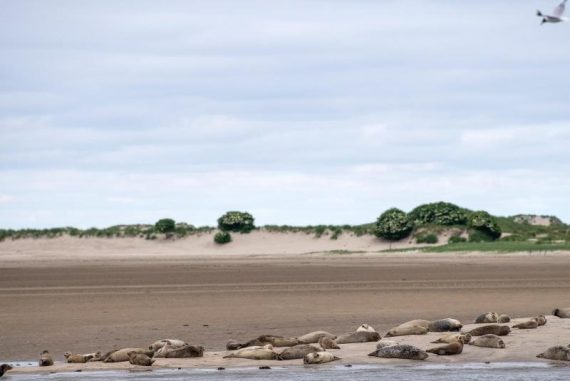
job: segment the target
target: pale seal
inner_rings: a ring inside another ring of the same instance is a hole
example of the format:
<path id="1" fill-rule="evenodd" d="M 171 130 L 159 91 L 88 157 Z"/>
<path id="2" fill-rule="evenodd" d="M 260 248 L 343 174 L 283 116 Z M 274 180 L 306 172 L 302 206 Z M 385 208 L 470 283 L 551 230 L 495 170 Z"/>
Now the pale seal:
<path id="1" fill-rule="evenodd" d="M 327 349 L 340 349 L 340 348 L 336 343 L 335 341 L 329 338 L 325 337 L 321 337 L 318 343 L 321 347 L 322 348 L 326 350 Z"/>
<path id="2" fill-rule="evenodd" d="M 122 362 L 129 361 L 129 352 L 132 352 L 144 354 L 150 357 L 153 356 L 154 352 L 152 350 L 143 348 L 124 348 L 112 352 L 106 355 L 103 361 L 107 363 Z"/>
<path id="3" fill-rule="evenodd" d="M 413 360 L 424 360 L 428 357 L 428 353 L 414 346 L 410 345 L 401 344 L 399 345 L 393 345 L 378 349 L 368 355 L 381 358 L 393 358 Z"/>
<path id="4" fill-rule="evenodd" d="M 481 347 L 494 348 L 498 348 L 502 349 L 506 347 L 504 342 L 499 336 L 491 334 L 480 336 L 474 340 L 469 343 L 471 345 Z"/>
<path id="5" fill-rule="evenodd" d="M 94 355 L 92 354 L 85 355 L 81 354 L 73 354 L 70 352 L 66 352 L 65 351 L 64 356 L 66 359 L 67 363 L 85 363 L 89 361 L 94 358 Z"/>
<path id="6" fill-rule="evenodd" d="M 376 332 L 374 328 L 368 324 L 361 324 L 356 330 L 356 332 Z"/>
<path id="7" fill-rule="evenodd" d="M 432 353 L 439 355 L 452 355 L 461 354 L 463 349 L 463 343 L 459 341 L 457 342 L 451 343 L 447 345 L 431 348 L 427 350 L 425 352 Z"/>
<path id="8" fill-rule="evenodd" d="M 322 337 L 327 337 L 333 339 L 333 340 L 337 338 L 337 336 L 325 331 L 316 331 L 304 335 L 299 337 L 298 338 L 299 342 L 302 343 L 307 344 L 318 343 L 319 339 Z"/>
<path id="9" fill-rule="evenodd" d="M 532 318 L 528 320 L 514 325 L 513 324 L 512 328 L 525 329 L 536 329 L 539 325 L 539 324 L 536 318 Z"/>
<path id="10" fill-rule="evenodd" d="M 277 353 L 273 349 L 272 345 L 268 345 L 261 347 L 259 346 L 249 347 L 238 350 L 235 352 L 223 357 L 224 358 L 240 358 L 256 360 L 273 360 L 277 359 Z"/>
<path id="11" fill-rule="evenodd" d="M 51 366 L 55 363 L 54 362 L 51 356 L 47 350 L 44 350 L 40 355 L 39 365 L 40 367 L 45 366 Z"/>
<path id="12" fill-rule="evenodd" d="M 284 360 L 301 359 L 305 357 L 305 355 L 322 351 L 323 350 L 313 345 L 307 344 L 300 344 L 295 346 L 288 348 L 282 351 L 277 357 L 278 360 Z"/>
<path id="13" fill-rule="evenodd" d="M 447 334 L 434 341 L 431 342 L 434 343 L 450 343 L 460 341 L 464 343 L 465 344 L 470 342 L 471 338 L 471 334 L 466 332 L 461 332 L 459 333 Z"/>
<path id="14" fill-rule="evenodd" d="M 494 334 L 500 336 L 504 336 L 508 335 L 511 331 L 510 327 L 503 325 L 498 325 L 494 324 L 492 325 L 488 325 L 476 328 L 469 331 L 472 336 L 480 336 L 488 334 Z"/>
<path id="15" fill-rule="evenodd" d="M 499 314 L 495 312 L 488 312 L 478 316 L 475 320 L 474 323 L 478 324 L 485 323 L 496 323 L 498 322 Z"/>
<path id="16" fill-rule="evenodd" d="M 348 333 L 338 336 L 335 342 L 340 345 L 340 344 L 359 343 L 371 342 L 375 342 L 381 339 L 381 336 L 377 332 L 362 331 L 356 332 Z"/>
<path id="17" fill-rule="evenodd" d="M 304 364 L 321 364 L 326 363 L 337 360 L 341 360 L 340 359 L 329 352 L 316 352 L 314 353 L 310 353 L 306 355 L 303 359 Z"/>
<path id="18" fill-rule="evenodd" d="M 154 351 L 155 352 L 159 351 L 160 349 L 166 345 L 169 345 L 173 347 L 181 347 L 188 344 L 184 341 L 179 339 L 162 339 L 155 342 L 149 346 L 149 349 Z"/>
<path id="19" fill-rule="evenodd" d="M 556 346 L 548 348 L 545 352 L 544 352 L 536 356 L 539 358 L 542 358 L 552 360 L 566 361 L 570 361 L 570 348 L 566 348 L 562 346 Z"/>
<path id="20" fill-rule="evenodd" d="M 388 337 L 398 336 L 415 335 L 423 335 L 429 333 L 429 326 L 431 322 L 427 320 L 417 319 L 403 323 L 398 326 L 391 329 L 386 335 Z"/>
<path id="21" fill-rule="evenodd" d="M 129 352 L 129 363 L 133 365 L 144 366 L 152 366 L 152 364 L 156 361 L 145 354 L 133 352 Z"/>

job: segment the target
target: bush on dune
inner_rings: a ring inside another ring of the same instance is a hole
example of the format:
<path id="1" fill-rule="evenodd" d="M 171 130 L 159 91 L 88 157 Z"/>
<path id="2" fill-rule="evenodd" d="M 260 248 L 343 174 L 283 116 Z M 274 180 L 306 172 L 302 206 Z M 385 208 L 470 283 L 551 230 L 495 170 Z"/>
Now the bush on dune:
<path id="1" fill-rule="evenodd" d="M 445 202 L 437 202 L 435 203 L 430 203 L 421 205 L 412 210 L 409 214 L 409 218 L 414 224 L 418 226 L 431 224 L 447 226 L 456 225 L 465 225 L 467 222 L 467 215 L 465 210 L 454 204 Z"/>
<path id="2" fill-rule="evenodd" d="M 413 229 L 413 224 L 405 213 L 399 209 L 395 208 L 390 208 L 379 216 L 376 223 L 375 232 L 374 232 L 377 237 L 392 241 L 397 241 L 409 236 Z"/>
<path id="3" fill-rule="evenodd" d="M 245 233 L 249 233 L 255 228 L 254 223 L 254 219 L 252 215 L 246 212 L 233 211 L 229 211 L 218 219 L 218 228 L 223 231 Z"/>

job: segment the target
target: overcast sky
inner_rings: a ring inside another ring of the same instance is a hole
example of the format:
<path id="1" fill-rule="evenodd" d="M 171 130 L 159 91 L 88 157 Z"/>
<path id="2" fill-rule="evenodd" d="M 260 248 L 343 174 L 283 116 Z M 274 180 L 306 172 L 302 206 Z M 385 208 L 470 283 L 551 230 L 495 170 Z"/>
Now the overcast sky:
<path id="1" fill-rule="evenodd" d="M 164 216 L 199 225 L 215 225 L 218 216 L 229 210 L 249 210 L 260 224 L 355 224 L 373 221 L 384 209 L 394 206 L 407 211 L 421 203 L 443 200 L 501 215 L 523 213 L 554 214 L 570 222 L 570 23 L 541 25 L 535 9 L 550 11 L 558 0 L 454 1 L 445 0 L 343 1 L 115 1 L 0 1 L 0 228 L 72 226 L 102 227 L 120 223 L 153 223 Z"/>

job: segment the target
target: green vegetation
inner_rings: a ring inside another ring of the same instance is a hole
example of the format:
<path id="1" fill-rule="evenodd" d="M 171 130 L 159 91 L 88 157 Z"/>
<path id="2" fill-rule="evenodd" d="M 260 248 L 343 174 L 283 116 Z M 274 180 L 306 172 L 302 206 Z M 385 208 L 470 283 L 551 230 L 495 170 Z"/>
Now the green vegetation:
<path id="1" fill-rule="evenodd" d="M 423 235 L 420 235 L 416 236 L 416 243 L 421 244 L 434 244 L 438 243 L 438 239 L 437 235 L 433 234 L 427 234 Z"/>
<path id="2" fill-rule="evenodd" d="M 467 211 L 453 204 L 444 202 L 438 202 L 434 203 L 424 204 L 417 207 L 410 212 L 409 215 L 410 220 L 417 226 L 427 225 L 428 224 L 448 226 L 457 225 L 465 225 L 467 222 Z"/>
<path id="3" fill-rule="evenodd" d="M 408 236 L 413 231 L 413 224 L 408 217 L 406 213 L 396 208 L 390 208 L 378 217 L 376 225 L 375 235 L 386 240 L 394 241 L 402 239 Z"/>
<path id="4" fill-rule="evenodd" d="M 172 219 L 168 218 L 164 218 L 156 222 L 154 228 L 156 232 L 163 234 L 169 234 L 174 232 L 176 227 L 175 221 Z"/>
<path id="5" fill-rule="evenodd" d="M 463 251 L 496 252 L 542 252 L 547 251 L 570 250 L 570 242 L 562 243 L 552 243 L 524 242 L 517 242 L 498 240 L 499 241 L 471 243 L 472 242 L 450 244 L 442 246 L 435 246 L 427 248 L 423 248 L 422 251 L 430 253 L 460 252 Z"/>
<path id="6" fill-rule="evenodd" d="M 218 231 L 214 236 L 214 242 L 221 245 L 224 244 L 231 242 L 232 239 L 230 233 L 226 231 Z"/>
<path id="7" fill-rule="evenodd" d="M 249 233 L 255 228 L 254 223 L 254 219 L 252 215 L 246 212 L 230 211 L 225 214 L 218 219 L 218 228 L 224 231 L 244 233 Z"/>
<path id="8" fill-rule="evenodd" d="M 472 211 L 450 203 L 438 202 L 419 205 L 408 214 L 398 209 L 393 208 L 382 213 L 375 223 L 356 225 L 323 225 L 309 226 L 267 225 L 257 229 L 268 232 L 281 233 L 301 233 L 314 236 L 315 238 L 335 240 L 344 235 L 355 236 L 373 235 L 392 241 L 398 240 L 411 236 L 410 240 L 425 246 L 390 251 L 414 251 L 437 252 L 460 251 L 495 251 L 499 252 L 526 251 L 570 250 L 570 227 L 554 216 L 519 215 L 510 217 L 495 217 L 484 211 Z M 117 225 L 105 228 L 96 228 L 80 229 L 72 227 L 65 227 L 46 229 L 0 229 L 0 241 L 30 238 L 55 238 L 65 236 L 81 238 L 134 238 L 151 240 L 167 238 L 180 238 L 193 235 L 210 234 L 217 229 L 207 226 L 199 227 L 165 218 L 153 224 Z M 229 232 L 248 233 L 255 229 L 253 216 L 249 213 L 232 211 L 225 214 L 218 219 L 219 230 L 226 234 L 216 234 L 214 241 L 221 244 L 232 241 Z M 334 254 L 343 254 L 343 250 L 330 252 Z"/>
<path id="9" fill-rule="evenodd" d="M 467 240 L 467 239 L 458 235 L 454 235 L 450 237 L 448 241 L 448 244 L 460 243 L 468 241 Z"/>
<path id="10" fill-rule="evenodd" d="M 474 232 L 470 234 L 470 241 L 478 242 L 486 240 L 488 241 L 495 240 L 501 237 L 502 231 L 498 223 L 495 218 L 488 213 L 484 211 L 477 211 L 469 214 L 468 219 L 468 224 L 470 228 L 474 229 L 478 232 L 477 234 Z"/>

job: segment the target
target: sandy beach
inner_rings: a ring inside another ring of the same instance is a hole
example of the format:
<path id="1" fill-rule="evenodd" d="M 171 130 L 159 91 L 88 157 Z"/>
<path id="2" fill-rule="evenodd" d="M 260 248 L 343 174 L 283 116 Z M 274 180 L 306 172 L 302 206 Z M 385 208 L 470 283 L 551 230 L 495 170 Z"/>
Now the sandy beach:
<path id="1" fill-rule="evenodd" d="M 548 314 L 556 307 L 570 306 L 570 257 L 569 253 L 527 254 L 475 254 L 377 253 L 382 244 L 348 237 L 336 243 L 329 239 L 295 243 L 291 236 L 281 234 L 254 244 L 255 235 L 247 237 L 247 249 L 242 248 L 239 241 L 222 248 L 199 249 L 193 239 L 164 242 L 122 239 L 62 239 L 8 241 L 0 243 L 0 304 L 1 361 L 34 361 L 42 350 L 48 349 L 59 363 L 54 369 L 72 370 L 86 365 L 62 365 L 64 351 L 83 353 L 146 345 L 160 338 L 179 338 L 207 349 L 204 359 L 158 360 L 157 366 L 207 367 L 248 365 L 247 360 L 221 360 L 227 340 L 245 341 L 262 334 L 294 336 L 321 329 L 340 334 L 354 330 L 361 323 L 372 324 L 382 335 L 390 328 L 404 321 L 419 318 L 432 320 L 450 316 L 468 324 L 481 312 L 494 311 L 520 317 Z M 438 358 L 432 356 L 428 361 L 536 361 L 535 355 L 551 345 L 570 344 L 570 321 L 551 317 L 547 325 L 536 330 L 514 332 L 506 338 L 507 350 L 496 350 L 468 347 L 461 356 Z M 366 357 L 375 344 L 346 344 L 338 352 L 344 364 L 387 361 Z M 400 340 L 424 347 L 438 334 L 431 333 L 427 336 L 408 337 Z M 361 246 L 363 253 L 344 255 L 330 254 L 330 250 L 355 250 Z M 87 367 L 124 368 L 129 364 L 94 364 Z M 298 360 L 278 364 L 301 364 Z"/>

